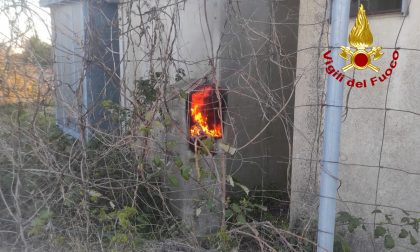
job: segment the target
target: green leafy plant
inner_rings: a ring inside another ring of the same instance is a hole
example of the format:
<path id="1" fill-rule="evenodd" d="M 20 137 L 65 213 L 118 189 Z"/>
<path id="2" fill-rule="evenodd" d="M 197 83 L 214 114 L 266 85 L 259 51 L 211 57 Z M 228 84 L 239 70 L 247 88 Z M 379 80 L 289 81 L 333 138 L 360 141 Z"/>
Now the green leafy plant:
<path id="1" fill-rule="evenodd" d="M 350 242 L 345 239 L 344 235 L 338 232 L 337 232 L 334 237 L 334 252 L 349 252 L 351 251 L 350 246 Z"/>
<path id="2" fill-rule="evenodd" d="M 385 221 L 381 221 L 375 226 L 374 233 L 374 239 L 383 239 L 383 244 L 386 249 L 393 249 L 395 246 L 395 238 L 402 239 L 410 239 L 410 244 L 414 246 L 418 243 L 417 239 L 414 237 L 413 232 L 417 234 L 419 233 L 419 228 L 420 218 L 416 218 L 410 217 L 409 213 L 405 211 L 402 212 L 407 216 L 402 217 L 400 222 L 396 224 L 392 215 L 383 213 L 380 209 L 375 209 L 372 214 L 382 215 Z M 352 216 L 349 212 L 338 212 L 336 220 L 337 225 L 345 225 L 350 233 L 352 233 L 360 226 L 366 232 L 366 228 L 363 223 L 363 219 Z M 336 235 L 334 247 L 334 252 L 337 247 L 337 251 L 347 251 L 347 244 L 348 242 L 344 239 L 344 235 L 338 232 L 337 231 Z M 389 229 L 387 225 L 399 226 L 400 230 L 398 236 Z"/>
<path id="3" fill-rule="evenodd" d="M 35 217 L 31 223 L 31 227 L 28 234 L 31 236 L 35 236 L 44 233 L 43 230 L 52 216 L 53 214 L 50 210 L 44 209 L 39 212 L 36 218 Z"/>
<path id="4" fill-rule="evenodd" d="M 346 225 L 349 232 L 352 233 L 360 226 L 361 226 L 363 230 L 366 230 L 365 226 L 362 224 L 363 220 L 362 218 L 359 218 L 352 216 L 350 213 L 343 211 L 337 213 L 336 222 L 338 224 L 342 225 Z"/>
<path id="5" fill-rule="evenodd" d="M 347 212 L 343 211 L 337 213 L 336 220 L 336 225 L 339 226 L 347 226 L 347 230 L 351 233 L 355 232 L 355 230 L 360 226 L 363 230 L 367 230 L 363 223 L 363 219 L 361 218 L 356 217 Z M 335 234 L 334 239 L 334 251 L 337 252 L 347 252 L 351 251 L 350 248 L 350 244 L 348 240 L 346 240 L 345 235 L 343 232 L 338 230 Z"/>
<path id="6" fill-rule="evenodd" d="M 139 104 L 149 105 L 156 101 L 157 97 L 157 92 L 155 88 L 155 86 L 162 75 L 162 73 L 158 72 L 153 73 L 155 74 L 151 74 L 150 79 L 140 80 L 135 81 L 135 88 L 136 86 L 135 95 L 136 99 L 141 103 Z"/>
<path id="7" fill-rule="evenodd" d="M 226 211 L 226 217 L 228 221 L 234 221 L 234 223 L 239 224 L 243 224 L 247 223 L 247 219 L 252 219 L 253 216 L 255 216 L 255 212 L 265 211 L 265 213 L 268 209 L 264 206 L 260 204 L 252 202 L 249 198 L 250 197 L 244 197 L 239 200 L 239 202 L 236 201 L 228 202 L 229 207 Z M 230 197 L 228 200 L 231 201 Z"/>
<path id="8" fill-rule="evenodd" d="M 395 243 L 393 234 L 389 230 L 384 227 L 385 224 L 397 225 L 401 227 L 398 237 L 400 239 L 405 239 L 409 238 L 410 244 L 414 246 L 418 243 L 417 239 L 413 235 L 412 231 L 418 234 L 419 232 L 419 226 L 420 218 L 416 218 L 410 217 L 409 213 L 405 211 L 402 212 L 407 216 L 402 217 L 400 223 L 394 223 L 394 219 L 391 215 L 382 213 L 382 211 L 376 208 L 372 213 L 383 215 L 386 221 L 387 222 L 380 222 L 378 226 L 376 227 L 374 232 L 375 238 L 384 237 L 384 245 L 386 249 L 391 249 L 395 247 Z M 413 230 L 406 230 L 411 229 Z"/>
<path id="9" fill-rule="evenodd" d="M 175 81 L 179 81 L 183 80 L 183 79 L 186 75 L 185 70 L 183 68 L 179 68 L 176 70 Z"/>

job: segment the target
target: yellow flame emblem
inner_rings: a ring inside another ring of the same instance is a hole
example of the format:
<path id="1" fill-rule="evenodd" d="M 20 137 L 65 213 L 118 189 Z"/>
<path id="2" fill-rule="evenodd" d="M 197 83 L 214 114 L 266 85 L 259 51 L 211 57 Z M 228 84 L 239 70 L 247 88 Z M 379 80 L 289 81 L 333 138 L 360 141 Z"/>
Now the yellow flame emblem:
<path id="1" fill-rule="evenodd" d="M 368 68 L 378 73 L 380 69 L 372 64 L 370 63 L 373 55 L 373 60 L 377 60 L 382 57 L 384 53 L 381 51 L 381 47 L 372 47 L 371 51 L 366 51 L 366 48 L 373 44 L 373 36 L 370 29 L 368 20 L 366 16 L 365 9 L 361 3 L 355 23 L 350 33 L 348 38 L 349 42 L 352 47 L 356 48 L 356 51 L 352 51 L 349 47 L 341 46 L 341 52 L 339 55 L 346 60 L 350 60 L 349 64 L 342 68 L 343 72 L 353 68 L 361 70 Z"/>

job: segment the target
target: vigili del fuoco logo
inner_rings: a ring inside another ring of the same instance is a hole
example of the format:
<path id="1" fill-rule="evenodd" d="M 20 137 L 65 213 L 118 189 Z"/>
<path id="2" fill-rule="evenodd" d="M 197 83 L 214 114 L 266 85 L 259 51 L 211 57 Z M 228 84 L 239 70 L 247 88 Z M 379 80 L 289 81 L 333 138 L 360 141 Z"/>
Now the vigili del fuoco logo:
<path id="1" fill-rule="evenodd" d="M 357 70 L 363 70 L 368 69 L 376 73 L 380 72 L 380 68 L 374 65 L 374 61 L 380 60 L 384 54 L 381 47 L 375 46 L 369 50 L 369 48 L 373 43 L 373 36 L 370 30 L 369 24 L 363 5 L 360 5 L 355 23 L 348 37 L 349 43 L 355 50 L 350 47 L 341 46 L 341 52 L 339 56 L 345 59 L 348 64 L 341 69 L 343 72 L 334 68 L 332 58 L 330 57 L 331 49 L 324 53 L 327 74 L 331 75 L 340 82 L 343 82 L 345 74 L 343 73 L 353 68 Z M 398 51 L 394 50 L 391 61 L 388 68 L 381 75 L 375 76 L 367 80 L 358 81 L 354 79 L 350 79 L 346 83 L 349 87 L 365 88 L 369 85 L 373 86 L 378 82 L 382 83 L 390 77 L 394 68 L 397 66 L 397 62 L 399 55 Z"/>

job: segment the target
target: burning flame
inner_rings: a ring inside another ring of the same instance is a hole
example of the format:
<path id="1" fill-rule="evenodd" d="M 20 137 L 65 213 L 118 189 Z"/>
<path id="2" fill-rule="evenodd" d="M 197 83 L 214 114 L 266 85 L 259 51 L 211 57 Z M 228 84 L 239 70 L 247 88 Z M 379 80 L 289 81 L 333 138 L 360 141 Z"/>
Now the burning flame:
<path id="1" fill-rule="evenodd" d="M 191 108 L 190 110 L 193 123 L 192 127 L 190 129 L 190 133 L 192 137 L 211 136 L 211 137 L 220 138 L 222 137 L 222 128 L 221 123 L 213 122 L 209 126 L 208 120 L 208 116 L 205 110 L 207 105 L 209 105 L 208 98 L 212 96 L 213 88 L 211 87 L 205 87 L 204 89 L 199 91 L 192 94 L 191 99 Z M 210 111 L 213 113 L 213 110 Z"/>
<path id="2" fill-rule="evenodd" d="M 370 30 L 369 24 L 363 5 L 361 5 L 359 9 L 355 23 L 349 35 L 349 42 L 352 46 L 357 48 L 359 49 L 363 49 L 370 46 L 373 42 L 373 38 L 372 34 Z"/>

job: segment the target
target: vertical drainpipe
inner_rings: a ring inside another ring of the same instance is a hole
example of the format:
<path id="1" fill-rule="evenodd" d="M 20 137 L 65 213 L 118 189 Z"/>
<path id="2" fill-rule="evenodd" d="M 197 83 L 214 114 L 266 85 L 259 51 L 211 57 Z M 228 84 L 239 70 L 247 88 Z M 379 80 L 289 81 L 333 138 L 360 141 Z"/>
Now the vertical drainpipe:
<path id="1" fill-rule="evenodd" d="M 336 193 L 337 187 L 338 165 L 340 149 L 341 118 L 342 112 L 343 88 L 344 83 L 340 82 L 331 75 L 328 75 L 325 108 L 324 130 L 323 153 L 323 163 L 320 180 L 320 203 L 319 210 L 317 252 L 333 252 L 335 222 L 336 210 Z M 350 0 L 332 0 L 330 35 L 330 46 L 334 67 L 336 69 L 341 69 L 344 65 L 344 60 L 339 57 L 340 46 L 347 45 L 348 26 L 349 22 Z"/>

